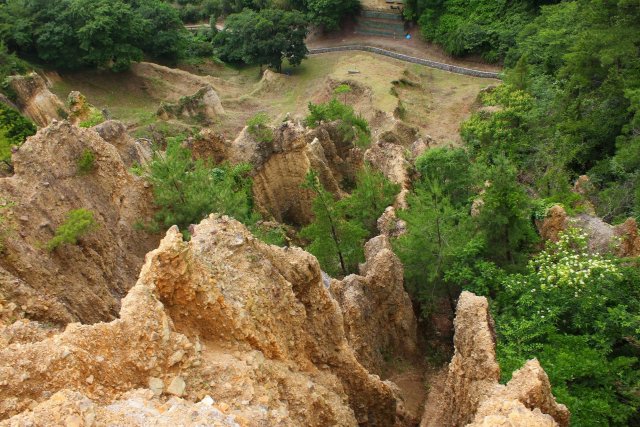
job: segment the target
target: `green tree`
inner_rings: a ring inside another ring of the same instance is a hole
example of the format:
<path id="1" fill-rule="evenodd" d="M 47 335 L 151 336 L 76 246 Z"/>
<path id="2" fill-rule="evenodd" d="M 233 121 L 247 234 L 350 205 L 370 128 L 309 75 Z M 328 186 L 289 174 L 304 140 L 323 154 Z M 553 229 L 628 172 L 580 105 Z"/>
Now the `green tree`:
<path id="1" fill-rule="evenodd" d="M 45 61 L 59 68 L 76 68 L 80 66 L 108 67 L 117 71 L 127 69 L 130 62 L 142 60 L 142 51 L 140 47 L 143 39 L 144 21 L 132 8 L 121 0 L 69 0 L 57 2 L 58 6 L 51 21 L 42 23 L 36 33 L 36 47 L 39 57 Z"/>
<path id="2" fill-rule="evenodd" d="M 423 35 L 428 39 L 442 45 L 448 53 L 459 56 L 475 53 L 480 54 L 488 61 L 495 62 L 503 58 L 514 44 L 517 34 L 537 15 L 540 2 L 527 0 L 506 1 L 482 0 L 471 2 L 460 0 L 408 0 L 404 15 L 412 19 L 417 19 Z"/>
<path id="3" fill-rule="evenodd" d="M 443 148 L 437 147 L 427 151 L 416 159 L 415 166 L 416 170 L 420 175 L 422 181 L 427 182 L 438 182 L 443 194 L 449 198 L 453 206 L 457 207 L 461 207 L 469 205 L 469 200 L 473 193 L 473 188 L 475 183 L 472 171 L 470 158 L 466 150 L 462 148 Z"/>
<path id="4" fill-rule="evenodd" d="M 242 62 L 248 64 L 266 65 L 281 72 L 282 62 L 286 59 L 291 66 L 298 66 L 308 53 L 305 43 L 307 32 L 307 23 L 304 15 L 296 11 L 285 11 L 277 9 L 263 9 L 258 12 L 249 9 L 245 9 L 240 13 L 229 15 L 225 21 L 225 28 L 215 36 L 214 43 L 217 47 L 219 57 L 229 62 Z"/>
<path id="5" fill-rule="evenodd" d="M 340 26 L 341 22 L 345 17 L 354 15 L 360 10 L 360 2 L 357 0 L 304 0 L 304 8 L 307 12 L 311 22 L 322 27 L 327 32 L 337 30 Z"/>
<path id="6" fill-rule="evenodd" d="M 66 219 L 63 224 L 56 228 L 54 237 L 45 245 L 49 251 L 53 251 L 60 246 L 66 244 L 74 245 L 77 244 L 79 239 L 99 226 L 94 217 L 94 213 L 92 211 L 85 209 L 78 209 L 67 212 Z"/>
<path id="7" fill-rule="evenodd" d="M 346 104 L 346 100 L 347 94 L 351 92 L 351 86 L 347 84 L 341 84 L 334 89 L 334 93 L 336 96 L 340 95 L 344 95 L 343 98 L 343 103 Z"/>
<path id="8" fill-rule="evenodd" d="M 364 261 L 363 247 L 367 232 L 357 221 L 347 219 L 340 203 L 335 200 L 334 196 L 323 187 L 314 172 L 310 172 L 307 176 L 305 187 L 313 191 L 316 195 L 313 202 L 314 221 L 309 225 L 303 228 L 300 233 L 300 237 L 311 240 L 307 250 L 316 256 L 322 267 L 329 275 L 345 275 L 357 271 L 358 263 Z"/>
<path id="9" fill-rule="evenodd" d="M 373 170 L 368 164 L 363 169 L 358 172 L 356 180 L 356 187 L 349 197 L 344 198 L 340 203 L 343 207 L 346 214 L 349 218 L 358 222 L 371 236 L 376 234 L 377 226 L 377 220 L 382 214 L 387 207 L 393 205 L 395 197 L 400 190 L 400 186 L 391 182 L 380 172 Z"/>
<path id="10" fill-rule="evenodd" d="M 0 39 L 12 51 L 38 58 L 55 67 L 66 69 L 85 67 L 104 67 L 118 71 L 126 69 L 131 62 L 141 60 L 144 52 L 156 58 L 174 61 L 183 56 L 191 37 L 183 26 L 176 9 L 163 0 L 7 0 L 0 3 Z"/>
<path id="11" fill-rule="evenodd" d="M 407 199 L 408 209 L 399 212 L 399 217 L 406 222 L 407 232 L 394 241 L 394 247 L 405 268 L 405 283 L 412 296 L 419 301 L 424 315 L 430 313 L 437 298 L 443 296 L 452 300 L 455 296 L 443 279 L 456 254 L 472 239 L 474 233 L 466 209 L 454 207 L 448 195 L 444 193 L 441 185 L 438 181 L 429 179 L 419 183 Z"/>
<path id="12" fill-rule="evenodd" d="M 8 86 L 6 78 L 15 74 L 23 74 L 29 69 L 28 65 L 14 54 L 9 52 L 5 44 L 0 39 L 0 90 L 12 100 L 14 97 L 12 91 Z"/>
<path id="13" fill-rule="evenodd" d="M 25 141 L 27 137 L 36 133 L 36 127 L 32 122 L 25 118 L 17 111 L 9 107 L 4 104 L 0 103 L 0 161 L 10 166 L 11 165 L 12 147 L 19 146 Z"/>
<path id="14" fill-rule="evenodd" d="M 145 176 L 153 186 L 154 202 L 158 209 L 155 218 L 155 226 L 166 228 L 176 224 L 183 233 L 187 232 L 189 225 L 198 223 L 208 215 L 215 212 L 231 216 L 247 225 L 254 224 L 258 217 L 254 214 L 251 189 L 251 180 L 248 174 L 251 168 L 247 165 L 230 166 L 226 165 L 209 166 L 201 160 L 193 160 L 190 151 L 181 145 L 183 138 L 170 138 L 168 142 L 166 152 L 156 154 L 148 166 Z"/>
<path id="15" fill-rule="evenodd" d="M 136 11 L 144 20 L 142 37 L 143 39 L 141 46 L 144 51 L 154 57 L 168 60 L 175 61 L 184 55 L 190 44 L 190 34 L 184 27 L 177 10 L 169 4 L 158 0 L 139 0 L 135 1 L 130 1 Z"/>
<path id="16" fill-rule="evenodd" d="M 488 169 L 488 183 L 484 193 L 481 197 L 483 202 L 477 221 L 487 243 L 490 258 L 501 264 L 514 266 L 521 262 L 522 255 L 537 238 L 532 224 L 530 200 L 521 184 L 517 181 L 517 171 L 505 157 L 499 156 L 495 164 Z"/>

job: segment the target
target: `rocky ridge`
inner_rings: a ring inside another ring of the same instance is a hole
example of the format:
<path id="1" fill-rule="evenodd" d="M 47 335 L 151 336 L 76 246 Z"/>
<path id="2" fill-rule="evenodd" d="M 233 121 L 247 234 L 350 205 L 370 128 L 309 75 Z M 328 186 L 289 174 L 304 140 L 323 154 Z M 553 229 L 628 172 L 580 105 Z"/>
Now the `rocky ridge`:
<path id="1" fill-rule="evenodd" d="M 345 329 L 348 322 L 326 286 L 316 259 L 300 249 L 269 246 L 257 240 L 240 224 L 231 218 L 212 216 L 195 227 L 191 242 L 185 242 L 176 228 L 170 229 L 158 248 L 148 255 L 137 283 L 123 300 L 119 318 L 111 322 L 92 325 L 70 324 L 64 332 L 52 336 L 33 334 L 0 350 L 0 417 L 16 416 L 0 425 L 21 425 L 28 420 L 38 425 L 63 414 L 83 420 L 86 425 L 101 424 L 117 417 L 126 425 L 143 425 L 141 419 L 161 423 L 163 405 L 191 410 L 196 406 L 207 410 L 219 425 L 366 425 L 391 426 L 397 422 L 399 408 L 392 386 L 367 371 L 350 345 Z M 130 406 L 151 408 L 137 419 L 135 411 L 127 411 Z M 166 401 L 169 394 L 186 400 Z M 392 334 L 395 326 L 389 326 L 387 334 Z M 379 250 L 375 257 L 387 256 Z M 137 388 L 151 391 L 130 392 Z"/>
<path id="2" fill-rule="evenodd" d="M 566 407 L 556 402 L 547 376 L 537 360 L 529 360 L 523 368 L 515 372 L 506 386 L 499 384 L 500 369 L 496 359 L 494 326 L 489 310 L 487 299 L 465 291 L 460 296 L 456 311 L 454 345 L 455 351 L 442 385 L 435 390 L 440 396 L 429 395 L 425 416 L 420 427 L 457 426 L 528 426 L 532 427 L 555 426 L 565 427 L 569 425 L 570 414 Z M 429 402 L 439 402 L 438 411 L 434 411 L 429 406 Z"/>
<path id="3" fill-rule="evenodd" d="M 403 267 L 397 256 L 393 253 L 389 238 L 383 234 L 370 240 L 365 246 L 366 262 L 360 266 L 360 275 L 350 275 L 340 281 L 333 280 L 330 285 L 330 291 L 341 307 L 347 340 L 357 355 L 359 361 L 370 371 L 381 375 L 385 363 L 384 356 L 396 355 L 411 360 L 417 355 L 417 324 L 409 296 L 404 290 Z"/>

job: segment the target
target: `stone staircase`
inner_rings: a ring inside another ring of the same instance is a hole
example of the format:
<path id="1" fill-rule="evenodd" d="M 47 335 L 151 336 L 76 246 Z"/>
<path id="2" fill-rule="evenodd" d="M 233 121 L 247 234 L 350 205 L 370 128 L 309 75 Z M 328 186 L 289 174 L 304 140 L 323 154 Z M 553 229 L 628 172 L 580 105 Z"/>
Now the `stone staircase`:
<path id="1" fill-rule="evenodd" d="M 358 18 L 355 30 L 355 34 L 378 36 L 396 38 L 402 38 L 405 34 L 404 21 L 400 11 L 390 10 L 370 10 L 364 9 Z"/>

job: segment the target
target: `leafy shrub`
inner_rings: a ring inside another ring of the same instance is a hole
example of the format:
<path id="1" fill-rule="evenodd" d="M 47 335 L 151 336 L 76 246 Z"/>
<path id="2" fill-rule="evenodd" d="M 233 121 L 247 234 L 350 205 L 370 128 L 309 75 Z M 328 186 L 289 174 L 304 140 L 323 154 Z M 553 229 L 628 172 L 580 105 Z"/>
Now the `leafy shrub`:
<path id="1" fill-rule="evenodd" d="M 54 237 L 46 244 L 46 248 L 51 252 L 60 246 L 66 244 L 70 244 L 74 245 L 78 243 L 78 239 L 95 229 L 98 228 L 99 225 L 94 218 L 94 214 L 92 211 L 85 209 L 77 209 L 67 213 L 65 222 L 56 229 Z"/>
<path id="2" fill-rule="evenodd" d="M 333 98 L 328 103 L 316 104 L 310 103 L 308 106 L 310 113 L 305 119 L 306 126 L 316 127 L 322 122 L 339 121 L 339 129 L 342 135 L 343 142 L 351 142 L 360 147 L 367 147 L 370 143 L 370 130 L 367 121 L 361 116 L 356 114 L 351 106 L 346 105 Z"/>
<path id="3" fill-rule="evenodd" d="M 272 142 L 274 137 L 273 130 L 268 126 L 269 118 L 266 113 L 262 112 L 255 115 L 247 121 L 248 132 L 256 138 L 258 142 Z"/>
<path id="4" fill-rule="evenodd" d="M 572 424 L 583 426 L 626 425 L 640 406 L 640 367 L 637 344 L 640 337 L 640 293 L 637 286 L 639 271 L 637 266 L 625 266 L 608 257 L 590 252 L 588 248 L 588 236 L 575 229 L 569 229 L 560 236 L 558 243 L 549 242 L 544 250 L 530 261 L 525 273 L 507 274 L 494 265 L 484 262 L 473 275 L 463 274 L 460 268 L 453 268 L 449 279 L 467 277 L 465 288 L 477 293 L 495 297 L 492 303 L 496 320 L 498 339 L 497 353 L 505 381 L 528 359 L 537 357 L 550 378 L 554 393 L 560 402 L 566 404 L 572 413 Z"/>
<path id="5" fill-rule="evenodd" d="M 84 175 L 90 173 L 94 169 L 95 165 L 95 156 L 93 152 L 89 149 L 85 149 L 77 160 L 76 162 L 77 168 L 77 174 Z"/>

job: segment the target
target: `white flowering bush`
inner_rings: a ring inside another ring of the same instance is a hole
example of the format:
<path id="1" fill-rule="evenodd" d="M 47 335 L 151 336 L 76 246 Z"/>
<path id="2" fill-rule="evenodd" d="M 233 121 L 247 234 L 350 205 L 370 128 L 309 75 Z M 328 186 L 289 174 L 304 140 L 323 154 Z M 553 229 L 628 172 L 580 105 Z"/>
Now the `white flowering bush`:
<path id="1" fill-rule="evenodd" d="M 530 262 L 530 268 L 536 272 L 537 278 L 540 283 L 540 288 L 544 291 L 559 287 L 572 288 L 575 292 L 577 298 L 588 283 L 597 283 L 611 278 L 620 279 L 621 274 L 616 265 L 611 261 L 598 254 L 588 253 L 588 235 L 575 228 L 571 228 L 560 235 L 557 243 L 550 243 L 544 251 Z"/>
<path id="2" fill-rule="evenodd" d="M 613 258 L 589 252 L 587 235 L 576 229 L 569 229 L 559 236 L 558 242 L 549 242 L 543 251 L 531 259 L 525 273 L 503 275 L 494 286 L 496 297 L 494 304 L 498 335 L 498 354 L 505 380 L 528 359 L 537 357 L 549 375 L 558 399 L 569 406 L 574 424 L 583 426 L 624 425 L 640 406 L 640 365 L 638 361 L 640 334 L 640 274 L 637 266 L 624 265 Z"/>
<path id="3" fill-rule="evenodd" d="M 560 234 L 558 242 L 548 242 L 545 250 L 533 258 L 528 265 L 527 274 L 512 275 L 503 283 L 505 292 L 501 296 L 501 300 L 517 301 L 513 308 L 518 315 L 537 315 L 537 324 L 541 327 L 543 323 L 560 321 L 568 327 L 588 328 L 599 327 L 599 325 L 592 325 L 593 311 L 599 308 L 603 310 L 610 298 L 608 290 L 623 278 L 619 266 L 611 259 L 599 254 L 590 252 L 588 246 L 588 235 L 575 228 L 571 228 Z"/>

